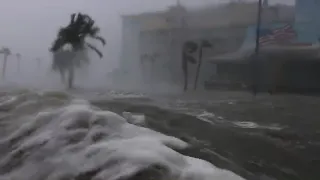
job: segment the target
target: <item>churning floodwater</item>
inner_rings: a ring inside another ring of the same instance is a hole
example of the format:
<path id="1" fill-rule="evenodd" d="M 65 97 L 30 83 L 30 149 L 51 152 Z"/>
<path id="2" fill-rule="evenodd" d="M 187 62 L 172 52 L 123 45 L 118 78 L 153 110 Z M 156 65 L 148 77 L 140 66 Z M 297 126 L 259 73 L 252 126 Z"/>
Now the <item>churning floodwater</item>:
<path id="1" fill-rule="evenodd" d="M 296 96 L 259 96 L 254 98 L 248 93 L 220 92 L 208 92 L 195 96 L 189 93 L 182 94 L 158 95 L 101 90 L 48 91 L 14 88 L 9 88 L 0 92 L 0 180 L 11 180 L 139 180 L 163 179 L 182 180 L 292 180 L 319 179 L 320 137 L 318 115 L 311 107 L 319 107 L 320 99 L 312 98 Z"/>
<path id="2" fill-rule="evenodd" d="M 207 161 L 181 154 L 179 150 L 187 148 L 189 144 L 175 137 L 166 135 L 151 129 L 146 126 L 143 113 L 139 116 L 126 111 L 121 114 L 99 108 L 78 95 L 73 96 L 72 93 L 60 92 L 41 92 L 26 90 L 16 90 L 1 93 L 0 102 L 1 120 L 0 179 L 30 180 L 42 180 L 46 179 L 50 180 L 75 179 L 95 180 L 154 179 L 209 180 L 238 180 L 243 179 L 232 172 L 218 168 Z M 122 94 L 123 98 L 129 97 Z"/>

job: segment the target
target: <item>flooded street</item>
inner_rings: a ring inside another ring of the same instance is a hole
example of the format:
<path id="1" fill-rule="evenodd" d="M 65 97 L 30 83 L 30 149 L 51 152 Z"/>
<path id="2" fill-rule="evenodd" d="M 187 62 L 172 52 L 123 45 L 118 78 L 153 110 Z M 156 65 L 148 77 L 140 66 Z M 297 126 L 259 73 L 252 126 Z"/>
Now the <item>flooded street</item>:
<path id="1" fill-rule="evenodd" d="M 271 0 L 246 1 L 172 0 L 158 1 L 146 0 L 124 1 L 99 0 L 95 1 L 48 1 L 32 0 L 24 4 L 20 1 L 3 1 L 0 7 L 2 20 L 0 57 L 0 180 L 320 180 L 320 97 L 282 94 L 259 94 L 255 97 L 249 92 L 229 90 L 251 88 L 255 91 L 266 90 L 270 92 L 320 91 L 320 25 L 316 17 L 320 4 L 310 0 Z"/>
<path id="2" fill-rule="evenodd" d="M 221 180 L 255 179 L 270 180 L 319 179 L 320 157 L 320 126 L 319 117 L 320 113 L 317 109 L 320 104 L 319 98 L 288 95 L 279 95 L 271 96 L 262 94 L 255 97 L 248 93 L 242 92 L 209 92 L 178 94 L 157 94 L 125 93 L 117 91 L 89 91 L 85 90 L 68 92 L 64 91 L 12 90 L 1 92 L 0 106 L 1 114 L 1 135 L 0 175 L 1 179 L 14 179 L 23 180 L 28 179 L 41 180 L 45 179 L 56 180 L 66 179 L 87 180 L 112 179 L 116 180 L 133 179 L 161 179 L 204 180 L 214 179 Z"/>
<path id="3" fill-rule="evenodd" d="M 98 106 L 107 108 L 117 112 L 127 111 L 146 115 L 149 127 L 156 130 L 182 139 L 195 146 L 186 152 L 186 153 L 209 161 L 220 168 L 225 168 L 233 171 L 248 179 L 318 179 L 320 175 L 317 171 L 320 167 L 320 123 L 319 118 L 320 112 L 316 109 L 319 107 L 320 99 L 315 97 L 292 95 L 275 95 L 261 94 L 256 97 L 247 92 L 207 92 L 195 93 L 191 92 L 182 95 L 172 94 L 148 99 L 144 98 L 118 99 L 107 102 L 96 102 Z"/>

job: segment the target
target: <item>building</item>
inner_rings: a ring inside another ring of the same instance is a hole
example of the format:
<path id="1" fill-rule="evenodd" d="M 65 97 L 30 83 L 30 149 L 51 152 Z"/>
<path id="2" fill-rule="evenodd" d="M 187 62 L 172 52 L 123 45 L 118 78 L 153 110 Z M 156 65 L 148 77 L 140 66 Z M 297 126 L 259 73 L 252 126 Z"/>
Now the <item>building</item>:
<path id="1" fill-rule="evenodd" d="M 319 58 L 320 48 L 319 40 L 320 34 L 320 25 L 316 18 L 320 15 L 318 11 L 320 4 L 310 0 L 296 0 L 294 21 L 284 23 L 273 22 L 262 25 L 273 30 L 286 24 L 291 24 L 292 28 L 296 35 L 288 42 L 280 44 L 276 43 L 261 47 L 259 59 L 254 59 L 256 66 L 252 66 L 251 58 L 254 53 L 255 39 L 255 33 L 256 25 L 247 28 L 246 38 L 240 48 L 234 52 L 208 58 L 209 61 L 218 66 L 218 75 L 215 79 L 226 79 L 229 81 L 241 81 L 248 85 L 255 83 L 258 88 L 263 91 L 270 90 L 274 91 L 297 92 L 320 92 L 320 56 Z"/>
<path id="2" fill-rule="evenodd" d="M 257 3 L 235 2 L 231 3 L 218 5 L 197 9 L 187 9 L 180 4 L 170 7 L 165 11 L 138 14 L 136 15 L 122 15 L 122 21 L 123 25 L 122 30 L 122 55 L 120 64 L 120 68 L 132 77 L 144 77 L 146 81 L 151 81 L 155 78 L 162 78 L 157 80 L 180 82 L 181 73 L 181 62 L 180 57 L 182 41 L 190 40 L 198 42 L 204 38 L 213 44 L 213 48 L 205 50 L 204 56 L 213 56 L 235 51 L 241 46 L 245 38 L 246 30 L 248 26 L 256 23 Z M 293 21 L 294 17 L 294 11 L 293 7 L 280 5 L 265 8 L 263 14 L 263 22 L 282 22 Z M 202 82 L 206 79 L 213 73 L 215 66 L 211 64 L 207 64 L 202 68 L 200 78 Z M 195 67 L 191 67 L 191 72 L 195 73 Z M 195 76 L 191 75 L 192 79 Z"/>

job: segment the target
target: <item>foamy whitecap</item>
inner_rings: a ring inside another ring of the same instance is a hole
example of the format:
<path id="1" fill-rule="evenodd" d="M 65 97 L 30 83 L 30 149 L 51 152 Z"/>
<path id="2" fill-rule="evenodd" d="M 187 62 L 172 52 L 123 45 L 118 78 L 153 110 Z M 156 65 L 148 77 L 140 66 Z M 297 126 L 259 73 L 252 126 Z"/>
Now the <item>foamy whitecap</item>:
<path id="1" fill-rule="evenodd" d="M 74 100 L 69 105 L 49 111 L 39 113 L 33 117 L 24 120 L 22 125 L 6 138 L 1 141 L 2 147 L 7 146 L 0 158 L 0 177 L 5 179 L 28 180 L 26 179 L 41 180 L 45 180 L 76 179 L 80 177 L 84 179 L 101 180 L 105 179 L 112 180 L 121 180 L 129 178 L 142 171 L 146 171 L 151 168 L 165 174 L 163 177 L 154 177 L 158 179 L 166 177 L 179 180 L 240 180 L 242 178 L 229 171 L 219 169 L 206 161 L 182 155 L 173 149 L 179 149 L 186 148 L 188 144 L 177 138 L 165 135 L 147 128 L 138 126 L 130 123 L 123 117 L 115 113 L 108 111 L 102 111 L 83 100 Z"/>
<path id="2" fill-rule="evenodd" d="M 123 112 L 122 115 L 129 123 L 137 125 L 144 125 L 145 123 L 145 116 L 142 114 L 136 114 L 129 112 Z"/>
<path id="3" fill-rule="evenodd" d="M 233 122 L 234 125 L 241 128 L 258 128 L 263 129 L 278 130 L 282 130 L 283 128 L 276 124 L 268 125 L 262 125 L 252 122 Z"/>

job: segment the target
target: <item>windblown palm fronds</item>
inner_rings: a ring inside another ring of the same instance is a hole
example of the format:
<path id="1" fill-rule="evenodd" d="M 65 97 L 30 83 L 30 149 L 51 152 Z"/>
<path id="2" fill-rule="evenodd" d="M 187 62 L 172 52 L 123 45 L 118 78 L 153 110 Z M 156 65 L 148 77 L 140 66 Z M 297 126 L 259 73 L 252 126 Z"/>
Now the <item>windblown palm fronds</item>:
<path id="1" fill-rule="evenodd" d="M 85 14 L 80 13 L 76 14 L 72 14 L 71 19 L 69 23 L 66 27 L 63 27 L 58 31 L 56 40 L 54 41 L 50 51 L 53 52 L 53 70 L 58 70 L 64 79 L 63 73 L 67 71 L 69 74 L 69 88 L 71 88 L 73 83 L 74 72 L 74 68 L 79 67 L 85 64 L 89 63 L 88 50 L 92 50 L 97 53 L 100 58 L 104 57 L 103 56 L 102 52 L 97 48 L 93 45 L 85 41 L 88 38 L 94 39 L 100 41 L 104 46 L 106 43 L 105 39 L 99 35 L 100 31 L 99 27 L 95 26 L 95 21 L 89 16 Z M 71 50 L 64 50 L 63 47 L 68 44 L 71 45 Z"/>
<path id="2" fill-rule="evenodd" d="M 93 45 L 87 42 L 85 42 L 85 38 L 89 37 L 98 40 L 105 46 L 106 42 L 102 37 L 98 35 L 100 32 L 100 28 L 96 26 L 94 26 L 95 22 L 91 17 L 85 14 L 78 13 L 77 15 L 72 13 L 70 22 L 68 26 L 60 28 L 60 29 L 57 35 L 57 39 L 55 40 L 51 49 L 52 52 L 55 52 L 62 48 L 64 45 L 69 44 L 72 46 L 73 50 L 77 51 L 82 50 L 87 47 L 93 50 L 102 58 L 102 53 Z"/>
<path id="3" fill-rule="evenodd" d="M 5 78 L 6 71 L 7 61 L 8 56 L 11 55 L 11 50 L 9 49 L 10 48 L 4 47 L 0 50 L 0 54 L 3 54 L 4 55 L 4 59 L 2 69 L 2 78 Z"/>
<path id="4" fill-rule="evenodd" d="M 7 55 L 11 55 L 11 50 L 9 48 L 5 47 L 3 47 L 0 51 L 1 54 Z"/>

